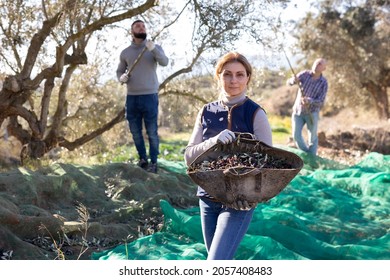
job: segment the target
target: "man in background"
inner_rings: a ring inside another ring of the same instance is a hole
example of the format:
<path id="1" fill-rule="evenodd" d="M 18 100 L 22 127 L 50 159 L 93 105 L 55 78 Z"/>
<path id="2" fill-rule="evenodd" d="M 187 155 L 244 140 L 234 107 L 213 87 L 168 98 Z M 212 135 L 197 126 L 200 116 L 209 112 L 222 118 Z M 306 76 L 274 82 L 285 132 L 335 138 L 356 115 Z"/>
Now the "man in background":
<path id="1" fill-rule="evenodd" d="M 127 87 L 126 108 L 126 117 L 139 157 L 138 165 L 145 170 L 150 172 L 157 173 L 157 160 L 159 152 L 158 119 L 158 92 L 159 84 L 156 70 L 158 65 L 167 66 L 169 61 L 161 46 L 148 39 L 144 22 L 138 19 L 132 23 L 131 28 L 132 40 L 131 45 L 123 50 L 120 55 L 120 61 L 116 73 L 118 79 L 121 83 L 125 83 Z M 149 162 L 142 132 L 143 124 L 144 123 L 149 142 L 149 152 L 150 162 Z"/>
<path id="2" fill-rule="evenodd" d="M 317 135 L 319 116 L 319 112 L 324 103 L 328 88 L 327 79 L 321 74 L 326 68 L 326 61 L 322 58 L 317 58 L 313 64 L 311 70 L 305 70 L 287 80 L 287 85 L 291 86 L 295 84 L 299 85 L 297 96 L 293 107 L 292 118 L 292 132 L 294 141 L 298 148 L 310 154 L 315 155 L 317 154 L 318 146 L 318 133 Z M 305 123 L 308 131 L 308 143 L 306 143 L 302 135 L 302 131 Z"/>

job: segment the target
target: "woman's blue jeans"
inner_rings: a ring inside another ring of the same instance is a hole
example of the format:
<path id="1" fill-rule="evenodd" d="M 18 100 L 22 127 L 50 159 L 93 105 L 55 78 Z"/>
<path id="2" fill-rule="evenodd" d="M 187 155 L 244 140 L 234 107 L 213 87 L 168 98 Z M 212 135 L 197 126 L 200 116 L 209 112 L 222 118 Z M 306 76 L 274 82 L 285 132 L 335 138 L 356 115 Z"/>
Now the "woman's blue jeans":
<path id="1" fill-rule="evenodd" d="M 318 128 L 319 114 L 318 112 L 313 112 L 315 113 L 297 115 L 293 113 L 292 116 L 292 132 L 295 142 L 299 149 L 313 155 L 317 155 L 318 145 L 318 137 L 317 132 Z M 302 134 L 302 131 L 305 124 L 307 128 L 308 134 L 308 144 L 306 144 Z"/>
<path id="2" fill-rule="evenodd" d="M 242 211 L 228 208 L 221 203 L 213 201 L 207 198 L 201 197 L 199 203 L 202 228 L 203 235 L 208 254 L 207 260 L 229 260 L 233 259 L 235 253 L 240 243 L 247 231 L 253 216 L 254 208 L 248 211 Z"/>
<path id="3" fill-rule="evenodd" d="M 143 95 L 127 95 L 126 102 L 126 116 L 133 139 L 140 159 L 148 159 L 145 146 L 145 143 L 142 132 L 144 122 L 149 141 L 149 153 L 151 162 L 156 164 L 159 151 L 158 120 L 158 108 L 159 102 L 157 93 L 153 94 Z"/>

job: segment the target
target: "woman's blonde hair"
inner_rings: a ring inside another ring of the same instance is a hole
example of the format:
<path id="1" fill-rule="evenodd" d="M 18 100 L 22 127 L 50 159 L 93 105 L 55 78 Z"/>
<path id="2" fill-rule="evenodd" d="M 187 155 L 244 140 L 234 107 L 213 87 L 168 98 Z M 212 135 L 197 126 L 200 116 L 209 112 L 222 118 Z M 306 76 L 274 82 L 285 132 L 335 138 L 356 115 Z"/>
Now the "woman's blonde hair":
<path id="1" fill-rule="evenodd" d="M 218 81 L 224 67 L 227 63 L 236 62 L 237 62 L 241 63 L 244 67 L 246 71 L 247 76 L 249 77 L 247 85 L 248 84 L 249 84 L 252 74 L 252 67 L 251 65 L 246 58 L 246 57 L 241 54 L 237 52 L 232 51 L 227 53 L 219 59 L 215 68 L 215 73 L 214 78 L 217 82 Z"/>

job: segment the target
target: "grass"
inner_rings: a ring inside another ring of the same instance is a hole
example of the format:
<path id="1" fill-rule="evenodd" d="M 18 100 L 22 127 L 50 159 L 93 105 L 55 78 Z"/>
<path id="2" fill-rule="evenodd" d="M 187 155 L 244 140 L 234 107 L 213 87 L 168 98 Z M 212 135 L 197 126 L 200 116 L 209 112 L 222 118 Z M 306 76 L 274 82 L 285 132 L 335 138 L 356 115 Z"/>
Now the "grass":
<path id="1" fill-rule="evenodd" d="M 112 150 L 107 151 L 93 156 L 89 158 L 89 162 L 99 164 L 99 163 L 122 162 L 134 162 L 134 163 L 138 161 L 138 154 L 134 145 L 132 143 L 127 145 L 119 146 Z M 187 145 L 187 141 L 182 140 L 160 139 L 160 153 L 159 158 L 171 161 L 182 161 L 185 147 Z M 146 151 L 150 150 L 146 140 Z"/>
<path id="2" fill-rule="evenodd" d="M 286 143 L 291 135 L 291 118 L 289 117 L 284 117 L 276 115 L 269 115 L 268 117 L 272 130 L 273 144 L 282 144 L 280 145 L 286 144 Z"/>
<path id="3" fill-rule="evenodd" d="M 191 134 L 191 131 L 187 132 L 179 132 L 181 133 L 170 132 L 166 129 L 159 129 L 160 139 L 160 153 L 159 157 L 169 161 L 183 161 L 184 150 L 187 144 Z M 101 153 L 94 155 L 96 156 L 89 157 L 89 161 L 95 164 L 113 162 L 138 162 L 138 157 L 137 152 L 135 147 L 132 143 L 127 145 L 119 146 L 114 149 Z M 268 116 L 272 131 L 273 143 L 276 144 L 285 144 L 291 134 L 291 121 L 289 117 L 283 117 L 275 115 Z M 149 149 L 148 145 L 146 140 L 146 149 Z"/>
<path id="4" fill-rule="evenodd" d="M 88 152 L 83 152 L 82 148 L 75 152 L 64 151 L 61 155 L 61 162 L 92 165 L 97 164 L 103 164 L 117 162 L 130 162 L 134 163 L 138 162 L 138 155 L 134 144 L 130 143 L 128 144 L 108 149 L 104 149 L 104 152 L 99 152 L 92 155 L 88 154 Z M 176 133 L 178 132 L 172 132 L 165 128 L 159 128 L 160 142 L 160 153 L 159 158 L 171 161 L 183 161 L 184 151 L 190 137 L 192 131 Z M 291 121 L 289 117 L 283 117 L 275 115 L 268 115 L 269 120 L 272 130 L 273 144 L 286 144 L 288 138 L 291 134 Z M 50 165 L 54 160 L 44 159 L 32 160 L 27 165 L 29 168 L 36 169 L 40 167 Z M 149 150 L 147 139 L 146 141 L 146 149 Z"/>
<path id="5" fill-rule="evenodd" d="M 171 161 L 182 161 L 184 150 L 192 132 L 170 133 L 163 129 L 160 134 L 160 153 L 159 157 Z M 282 117 L 274 115 L 270 115 L 269 119 L 272 130 L 273 142 L 275 144 L 285 144 L 291 134 L 291 121 L 289 117 Z M 138 160 L 137 152 L 134 145 L 125 145 L 118 148 L 111 152 L 105 153 L 99 156 L 101 161 L 121 162 L 125 161 Z M 148 151 L 148 144 L 147 149 Z"/>

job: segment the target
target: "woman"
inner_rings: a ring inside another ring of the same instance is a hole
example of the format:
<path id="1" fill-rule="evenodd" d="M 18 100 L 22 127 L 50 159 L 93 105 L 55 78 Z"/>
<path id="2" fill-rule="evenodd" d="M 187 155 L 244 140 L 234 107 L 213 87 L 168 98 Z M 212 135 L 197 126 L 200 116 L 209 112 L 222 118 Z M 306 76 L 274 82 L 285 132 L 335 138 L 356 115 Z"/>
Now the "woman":
<path id="1" fill-rule="evenodd" d="M 206 104 L 198 114 L 191 137 L 185 152 L 185 161 L 188 166 L 199 155 L 218 142 L 227 144 L 235 140 L 235 132 L 252 134 L 254 138 L 272 146 L 272 135 L 270 125 L 263 109 L 246 95 L 252 72 L 252 67 L 244 56 L 236 52 L 229 52 L 219 59 L 215 71 L 215 77 L 221 90 L 219 100 Z M 253 215 L 254 208 L 248 208 L 246 201 L 235 207 L 228 207 L 209 195 L 206 191 L 199 186 L 196 194 L 200 199 L 199 203 L 200 207 L 203 237 L 207 248 L 209 260 L 226 260 L 233 259 L 235 253 L 248 228 Z"/>

